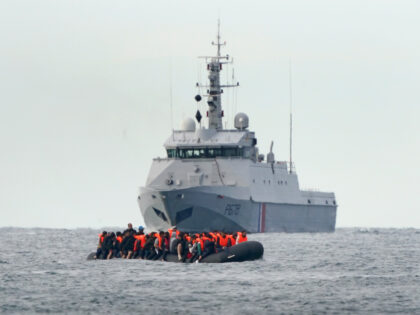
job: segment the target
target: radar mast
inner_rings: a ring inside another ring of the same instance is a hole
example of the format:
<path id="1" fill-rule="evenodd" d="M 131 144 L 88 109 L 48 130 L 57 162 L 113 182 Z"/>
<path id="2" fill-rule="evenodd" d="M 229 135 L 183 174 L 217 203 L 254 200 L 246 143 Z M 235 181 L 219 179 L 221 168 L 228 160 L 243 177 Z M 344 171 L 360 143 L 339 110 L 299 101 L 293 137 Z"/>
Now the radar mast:
<path id="1" fill-rule="evenodd" d="M 220 28 L 220 20 L 219 18 L 218 23 L 217 42 L 212 42 L 212 46 L 217 46 L 217 56 L 202 56 L 198 57 L 206 59 L 208 73 L 209 85 L 201 85 L 197 82 L 197 87 L 202 87 L 207 88 L 207 96 L 208 112 L 208 128 L 219 130 L 223 129 L 222 119 L 223 113 L 221 99 L 221 95 L 223 92 L 223 88 L 235 87 L 239 86 L 239 83 L 228 85 L 230 84 L 222 85 L 220 83 L 220 73 L 223 64 L 233 63 L 229 59 L 229 55 L 221 56 L 221 46 L 225 46 L 226 42 L 221 43 Z"/>

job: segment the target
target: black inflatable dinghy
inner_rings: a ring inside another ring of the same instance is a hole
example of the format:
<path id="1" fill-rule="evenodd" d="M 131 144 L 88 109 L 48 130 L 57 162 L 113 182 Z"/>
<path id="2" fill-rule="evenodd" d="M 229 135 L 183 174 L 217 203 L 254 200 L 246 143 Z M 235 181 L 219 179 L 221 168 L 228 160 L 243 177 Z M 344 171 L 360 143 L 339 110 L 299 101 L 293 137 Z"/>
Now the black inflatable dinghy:
<path id="1" fill-rule="evenodd" d="M 263 245 L 256 241 L 247 241 L 228 248 L 220 252 L 212 254 L 202 259 L 200 263 L 215 263 L 238 262 L 249 261 L 256 260 L 262 258 L 264 251 Z M 171 262 L 183 262 L 179 261 L 177 255 L 171 254 L 166 255 L 166 261 Z M 87 258 L 89 260 L 94 260 L 95 253 L 90 253 Z M 185 261 L 189 263 L 189 258 Z"/>

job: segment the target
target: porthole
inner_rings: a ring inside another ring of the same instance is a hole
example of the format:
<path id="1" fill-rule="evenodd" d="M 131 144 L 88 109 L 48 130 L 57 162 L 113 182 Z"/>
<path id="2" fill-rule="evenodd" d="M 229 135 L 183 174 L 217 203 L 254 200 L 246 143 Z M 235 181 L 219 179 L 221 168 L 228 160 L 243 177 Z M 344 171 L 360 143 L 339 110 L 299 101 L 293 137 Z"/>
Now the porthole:
<path id="1" fill-rule="evenodd" d="M 311 204 L 311 200 L 309 199 L 307 200 L 308 204 Z"/>

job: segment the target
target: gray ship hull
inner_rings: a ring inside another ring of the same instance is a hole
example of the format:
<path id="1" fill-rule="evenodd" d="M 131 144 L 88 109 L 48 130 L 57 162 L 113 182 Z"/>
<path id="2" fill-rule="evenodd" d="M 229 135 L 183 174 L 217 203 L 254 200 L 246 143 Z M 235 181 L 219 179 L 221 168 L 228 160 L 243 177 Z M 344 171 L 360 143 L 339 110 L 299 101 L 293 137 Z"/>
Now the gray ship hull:
<path id="1" fill-rule="evenodd" d="M 138 201 L 146 225 L 149 230 L 164 230 L 176 225 L 178 229 L 189 232 L 217 230 L 231 232 L 245 230 L 252 233 L 277 232 L 331 232 L 335 231 L 337 205 L 322 205 L 275 203 L 256 202 L 251 199 L 246 200 L 231 196 L 237 194 L 237 188 L 233 188 L 229 193 L 224 186 L 224 196 L 211 187 L 195 187 L 177 190 L 160 191 L 149 188 L 141 188 Z"/>

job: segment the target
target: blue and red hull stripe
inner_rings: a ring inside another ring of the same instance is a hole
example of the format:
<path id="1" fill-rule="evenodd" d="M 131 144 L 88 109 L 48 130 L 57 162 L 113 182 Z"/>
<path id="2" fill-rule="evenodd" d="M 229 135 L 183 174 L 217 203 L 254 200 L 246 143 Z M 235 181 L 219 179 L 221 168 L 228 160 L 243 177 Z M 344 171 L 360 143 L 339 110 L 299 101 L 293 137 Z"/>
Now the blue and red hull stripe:
<path id="1" fill-rule="evenodd" d="M 264 233 L 265 231 L 266 213 L 266 205 L 265 203 L 261 203 L 259 207 L 258 227 L 258 232 Z"/>

